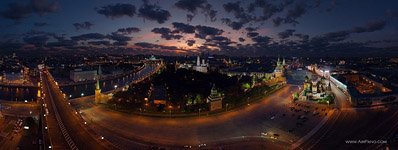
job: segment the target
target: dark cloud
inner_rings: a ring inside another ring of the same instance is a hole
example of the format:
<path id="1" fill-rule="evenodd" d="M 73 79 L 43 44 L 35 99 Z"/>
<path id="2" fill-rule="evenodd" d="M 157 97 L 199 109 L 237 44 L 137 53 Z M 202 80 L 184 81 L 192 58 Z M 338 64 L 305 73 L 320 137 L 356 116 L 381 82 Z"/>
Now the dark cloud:
<path id="1" fill-rule="evenodd" d="M 282 32 L 278 33 L 278 35 L 281 39 L 285 39 L 290 37 L 291 36 L 292 36 L 295 31 L 294 29 L 288 29 Z"/>
<path id="2" fill-rule="evenodd" d="M 291 23 L 296 24 L 298 23 L 297 18 L 298 18 L 305 14 L 306 12 L 307 11 L 305 6 L 303 5 L 305 4 L 296 4 L 298 5 L 294 5 L 296 6 L 289 10 L 288 11 L 286 17 L 284 21 L 286 23 Z"/>
<path id="3" fill-rule="evenodd" d="M 351 32 L 347 31 L 339 31 L 337 32 L 330 32 L 323 35 L 323 37 L 326 41 L 335 42 L 343 41 L 344 40 L 350 36 Z"/>
<path id="4" fill-rule="evenodd" d="M 139 12 L 139 16 L 149 20 L 154 20 L 161 24 L 168 20 L 171 16 L 169 12 L 169 11 L 162 9 L 158 6 L 157 5 L 153 5 L 146 3 L 140 7 Z"/>
<path id="5" fill-rule="evenodd" d="M 195 33 L 195 26 L 194 26 L 187 24 L 177 22 L 173 22 L 172 24 L 175 30 L 173 30 L 179 33 Z"/>
<path id="6" fill-rule="evenodd" d="M 373 32 L 379 30 L 384 29 L 385 25 L 386 25 L 386 21 L 382 20 L 377 20 L 379 21 L 374 21 L 370 22 L 364 26 L 362 27 L 354 27 L 352 31 L 355 33 L 369 32 Z"/>
<path id="7" fill-rule="evenodd" d="M 100 8 L 96 8 L 97 13 L 101 14 L 109 18 L 115 19 L 113 18 L 119 18 L 124 16 L 133 17 L 136 13 L 136 8 L 134 5 L 130 4 L 123 4 L 119 3 L 117 4 L 104 6 Z"/>
<path id="8" fill-rule="evenodd" d="M 206 18 L 207 20 L 207 18 L 210 19 L 211 22 L 215 22 L 217 20 L 216 15 L 217 15 L 217 11 L 213 9 L 212 10 L 212 5 L 207 3 L 205 6 L 204 8 L 203 6 L 203 12 Z"/>
<path id="9" fill-rule="evenodd" d="M 228 13 L 233 13 L 234 17 L 239 21 L 233 21 L 230 19 L 224 19 L 223 22 L 234 29 L 239 29 L 245 24 L 256 20 L 256 18 L 245 12 L 245 9 L 241 6 L 241 2 L 239 1 L 237 2 L 231 2 L 224 4 L 223 5 L 224 10 Z"/>
<path id="10" fill-rule="evenodd" d="M 356 33 L 374 32 L 380 30 L 384 29 L 386 22 L 383 20 L 377 20 L 379 21 L 374 21 L 370 22 L 363 26 L 355 27 L 349 30 L 344 30 L 340 31 L 332 32 L 327 33 L 321 36 L 314 37 L 314 38 L 310 40 L 313 42 L 318 42 L 323 43 L 328 46 L 329 42 L 340 42 L 345 40 L 350 37 L 351 34 Z"/>
<path id="11" fill-rule="evenodd" d="M 231 2 L 224 4 L 223 5 L 224 10 L 229 13 L 232 12 L 236 13 L 235 14 L 239 14 L 243 12 L 244 12 L 244 10 L 240 5 L 241 2 L 239 1 L 237 2 Z M 237 16 L 239 15 L 235 15 Z"/>
<path id="12" fill-rule="evenodd" d="M 120 34 L 126 35 L 139 32 L 141 31 L 139 28 L 135 27 L 130 27 L 126 28 L 122 28 L 117 30 L 117 33 Z"/>
<path id="13" fill-rule="evenodd" d="M 201 38 L 202 39 L 206 39 L 207 36 L 213 36 L 220 35 L 224 32 L 223 30 L 212 27 L 198 25 L 194 28 L 196 29 L 196 33 L 195 37 Z"/>
<path id="14" fill-rule="evenodd" d="M 93 25 L 94 27 L 94 24 L 90 22 L 86 21 L 87 22 L 78 23 L 74 23 L 73 26 L 74 26 L 76 30 L 84 29 L 89 30 Z"/>
<path id="15" fill-rule="evenodd" d="M 272 19 L 273 25 L 276 27 L 280 26 L 282 24 L 290 24 L 295 25 L 299 23 L 297 20 L 297 19 L 301 17 L 306 13 L 308 8 L 312 8 L 305 3 L 298 3 L 292 7 L 289 9 L 288 9 L 285 17 L 281 17 L 279 16 Z M 285 2 L 280 5 L 280 11 L 284 9 L 285 7 L 290 5 L 293 2 Z"/>
<path id="16" fill-rule="evenodd" d="M 128 45 L 128 42 L 126 41 L 117 41 L 112 44 L 115 46 L 124 46 Z"/>
<path id="17" fill-rule="evenodd" d="M 33 24 L 34 26 L 39 27 L 43 27 L 48 25 L 48 23 L 42 22 L 37 22 Z"/>
<path id="18" fill-rule="evenodd" d="M 105 36 L 109 39 L 115 41 L 114 46 L 116 42 L 117 44 L 118 45 L 127 45 L 128 41 L 130 41 L 132 38 L 121 34 L 113 33 L 112 34 Z"/>
<path id="19" fill-rule="evenodd" d="M 260 34 L 256 32 L 248 32 L 247 34 L 247 38 L 248 37 L 252 38 L 258 36 Z"/>
<path id="20" fill-rule="evenodd" d="M 89 34 L 84 34 L 76 36 L 72 36 L 71 39 L 75 41 L 80 41 L 95 40 L 102 40 L 107 38 L 106 35 L 105 35 L 98 33 L 87 33 Z"/>
<path id="21" fill-rule="evenodd" d="M 275 17 L 277 18 L 272 19 L 273 25 L 276 27 L 278 27 L 283 23 L 284 19 L 280 17 Z"/>
<path id="22" fill-rule="evenodd" d="M 243 27 L 243 23 L 239 22 L 233 22 L 230 24 L 229 25 L 232 29 L 237 30 L 241 29 Z"/>
<path id="23" fill-rule="evenodd" d="M 4 18 L 13 20 L 18 21 L 27 17 L 34 13 L 39 14 L 37 15 L 42 16 L 46 14 L 56 12 L 58 9 L 58 4 L 56 1 L 40 0 L 31 0 L 30 2 L 26 3 L 22 3 L 21 1 L 10 3 L 7 6 L 6 10 L 1 12 L 0 11 L 0 16 Z"/>
<path id="24" fill-rule="evenodd" d="M 250 4 L 249 5 L 248 10 L 249 12 L 253 12 L 255 9 L 256 8 L 262 8 L 262 10 L 263 16 L 262 14 L 261 20 L 266 20 L 273 16 L 275 13 L 280 12 L 284 9 L 282 7 L 282 9 L 278 7 L 278 6 L 268 2 L 269 1 L 263 0 L 255 0 L 255 2 Z"/>
<path id="25" fill-rule="evenodd" d="M 212 36 L 214 37 L 207 38 L 205 43 L 202 45 L 207 46 L 209 46 L 220 49 L 220 50 L 223 49 L 231 47 L 228 45 L 235 43 L 237 43 L 232 41 L 228 38 L 223 36 Z"/>
<path id="26" fill-rule="evenodd" d="M 203 8 L 204 4 L 208 3 L 207 2 L 206 0 L 180 0 L 174 4 L 178 8 L 188 11 L 192 13 L 196 13 L 198 8 Z"/>
<path id="27" fill-rule="evenodd" d="M 186 42 L 188 46 L 193 46 L 193 43 L 194 45 L 196 41 L 194 40 L 187 40 Z"/>
<path id="28" fill-rule="evenodd" d="M 239 30 L 243 27 L 244 23 L 240 22 L 232 21 L 231 19 L 227 18 L 222 18 L 221 20 L 223 21 L 221 22 L 227 25 L 233 29 L 234 30 Z"/>
<path id="29" fill-rule="evenodd" d="M 50 38 L 46 35 L 37 35 L 39 36 L 25 37 L 24 36 L 23 41 L 28 44 L 32 44 L 38 46 L 44 46 L 47 42 L 49 39 Z"/>
<path id="30" fill-rule="evenodd" d="M 229 38 L 222 36 L 216 36 L 212 37 L 212 38 L 207 40 L 207 41 L 211 41 L 224 42 L 228 42 L 231 40 Z"/>
<path id="31" fill-rule="evenodd" d="M 111 45 L 110 41 L 104 41 L 106 40 L 102 41 L 89 41 L 88 44 L 100 46 L 102 45 L 103 46 L 110 46 Z"/>
<path id="32" fill-rule="evenodd" d="M 244 42 L 245 40 L 245 39 L 241 37 L 238 39 L 240 42 Z"/>
<path id="33" fill-rule="evenodd" d="M 134 46 L 138 46 L 142 48 L 149 49 L 154 49 L 169 50 L 180 50 L 175 46 L 166 46 L 155 44 L 150 43 L 146 42 L 139 42 L 134 44 L 136 45 Z"/>
<path id="34" fill-rule="evenodd" d="M 175 3 L 175 6 L 178 8 L 189 12 L 193 14 L 187 14 L 187 21 L 190 22 L 197 13 L 198 9 L 201 9 L 203 14 L 205 15 L 206 19 L 208 18 L 212 22 L 216 21 L 216 19 L 217 11 L 212 8 L 212 5 L 207 2 L 207 0 L 180 0 Z"/>
<path id="35" fill-rule="evenodd" d="M 89 34 L 84 34 L 76 36 L 71 37 L 72 41 L 76 42 L 77 43 L 79 41 L 87 41 L 88 44 L 97 45 L 107 45 L 109 46 L 112 41 L 113 43 L 112 45 L 117 46 L 126 46 L 128 43 L 132 38 L 121 34 L 115 33 L 105 35 L 98 33 L 87 33 Z M 109 41 L 109 44 L 108 42 L 103 42 L 105 41 Z"/>
<path id="36" fill-rule="evenodd" d="M 257 28 L 249 27 L 248 27 L 244 29 L 247 30 L 245 31 L 252 32 L 257 30 Z"/>
<path id="37" fill-rule="evenodd" d="M 309 40 L 309 35 L 297 33 L 298 34 L 294 34 L 294 36 L 300 38 L 302 42 L 305 42 Z"/>
<path id="38" fill-rule="evenodd" d="M 32 44 L 38 47 L 48 46 L 52 46 L 47 44 L 51 43 L 55 43 L 53 42 L 48 42 L 52 40 L 50 39 L 54 39 L 58 42 L 64 42 L 65 40 L 64 35 L 58 35 L 54 33 L 47 32 L 36 30 L 31 30 L 27 32 L 22 34 L 21 34 L 24 44 Z"/>
<path id="39" fill-rule="evenodd" d="M 42 16 L 43 15 L 49 13 L 56 12 L 58 9 L 58 2 L 56 1 L 40 0 L 32 0 L 31 3 L 33 11 L 34 12 L 35 12 Z"/>
<path id="40" fill-rule="evenodd" d="M 152 31 L 151 32 L 159 34 L 161 34 L 161 38 L 168 40 L 179 39 L 180 39 L 184 36 L 174 34 L 169 28 L 161 27 L 163 28 L 156 28 L 152 29 Z"/>
<path id="41" fill-rule="evenodd" d="M 234 29 L 240 29 L 244 25 L 248 23 L 257 22 L 262 22 L 266 21 L 272 17 L 277 13 L 279 13 L 289 6 L 295 1 L 291 0 L 286 0 L 275 2 L 271 2 L 267 0 L 256 0 L 248 4 L 248 7 L 244 7 L 242 2 L 239 1 L 235 2 L 230 2 L 222 5 L 224 9 L 227 13 L 232 13 L 237 20 L 238 21 L 234 21 L 230 19 L 224 19 L 223 22 L 228 25 Z M 287 14 L 286 18 L 282 18 L 274 19 L 275 26 L 279 26 L 281 23 L 293 20 L 297 18 L 299 14 L 301 9 L 291 9 Z M 258 8 L 263 13 L 259 14 L 256 10 Z"/>
<path id="42" fill-rule="evenodd" d="M 186 15 L 187 19 L 187 22 L 191 22 L 193 20 L 194 16 L 195 15 L 188 14 Z"/>
<path id="43" fill-rule="evenodd" d="M 65 47 L 63 48 L 68 47 L 72 47 L 76 45 L 77 44 L 76 41 L 70 40 L 58 40 L 60 41 L 52 42 L 48 42 L 46 46 L 51 47 Z"/>
<path id="44" fill-rule="evenodd" d="M 267 45 L 271 42 L 271 38 L 267 36 L 257 36 L 251 39 L 255 42 L 257 43 L 255 44 L 262 45 Z"/>

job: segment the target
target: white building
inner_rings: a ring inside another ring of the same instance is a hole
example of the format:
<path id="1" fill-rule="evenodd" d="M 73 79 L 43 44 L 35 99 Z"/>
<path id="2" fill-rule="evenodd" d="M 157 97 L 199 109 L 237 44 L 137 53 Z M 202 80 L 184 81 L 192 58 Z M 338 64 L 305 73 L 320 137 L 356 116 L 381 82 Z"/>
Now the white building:
<path id="1" fill-rule="evenodd" d="M 193 66 L 193 70 L 200 72 L 207 73 L 208 71 L 209 64 L 205 62 L 205 59 L 202 59 L 202 63 L 200 60 L 201 60 L 199 56 L 197 56 L 197 59 L 196 64 L 197 65 Z"/>
<path id="2" fill-rule="evenodd" d="M 97 70 L 92 70 L 84 71 L 81 69 L 76 69 L 71 71 L 70 72 L 70 79 L 74 81 L 75 82 L 85 81 L 90 80 L 95 80 L 97 76 Z"/>

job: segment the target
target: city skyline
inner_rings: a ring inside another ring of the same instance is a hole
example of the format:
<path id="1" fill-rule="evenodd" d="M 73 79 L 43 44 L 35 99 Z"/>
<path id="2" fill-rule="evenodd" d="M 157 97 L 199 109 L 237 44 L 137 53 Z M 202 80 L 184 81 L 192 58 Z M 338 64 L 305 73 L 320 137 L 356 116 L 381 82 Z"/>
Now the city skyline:
<path id="1" fill-rule="evenodd" d="M 114 1 L 110 2 L 100 1 L 76 1 L 29 0 L 25 1 L 2 1 L 0 9 L 0 25 L 4 30 L 0 35 L 0 46 L 3 51 L 27 51 L 31 50 L 50 51 L 84 51 L 89 52 L 94 49 L 104 49 L 117 51 L 122 48 L 126 54 L 186 55 L 194 55 L 202 52 L 214 54 L 237 56 L 323 56 L 356 56 L 360 55 L 369 56 L 386 56 L 397 55 L 398 40 L 395 35 L 398 31 L 397 22 L 398 13 L 397 2 L 391 0 L 382 2 L 366 1 L 359 3 L 352 1 L 293 1 L 289 0 L 281 1 L 265 1 L 261 0 L 243 1 L 180 0 L 168 1 Z"/>

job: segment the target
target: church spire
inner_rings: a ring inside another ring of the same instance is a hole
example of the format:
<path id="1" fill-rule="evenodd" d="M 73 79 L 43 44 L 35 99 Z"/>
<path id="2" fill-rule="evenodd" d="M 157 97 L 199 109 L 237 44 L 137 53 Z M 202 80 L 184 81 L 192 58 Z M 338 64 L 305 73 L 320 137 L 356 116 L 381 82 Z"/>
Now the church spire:
<path id="1" fill-rule="evenodd" d="M 280 57 L 278 56 L 277 63 L 279 66 L 280 62 Z"/>
<path id="2" fill-rule="evenodd" d="M 97 77 L 96 86 L 96 90 L 100 90 L 100 86 L 99 79 Z"/>
<path id="3" fill-rule="evenodd" d="M 98 68 L 97 74 L 98 78 L 97 76 L 98 79 L 102 74 L 102 68 L 100 64 Z"/>
<path id="4" fill-rule="evenodd" d="M 197 59 L 197 63 L 196 61 L 198 67 L 199 65 L 200 67 L 200 56 L 198 54 Z"/>

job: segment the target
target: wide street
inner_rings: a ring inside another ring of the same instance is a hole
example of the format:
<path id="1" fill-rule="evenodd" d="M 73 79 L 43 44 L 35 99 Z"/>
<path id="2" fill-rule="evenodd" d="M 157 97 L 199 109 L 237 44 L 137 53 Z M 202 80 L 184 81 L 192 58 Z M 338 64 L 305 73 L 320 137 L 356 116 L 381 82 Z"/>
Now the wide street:
<path id="1" fill-rule="evenodd" d="M 101 149 L 112 148 L 109 144 L 107 145 L 106 141 L 100 142 L 102 137 L 98 136 L 96 138 L 92 131 L 85 127 L 83 122 L 67 103 L 62 96 L 59 90 L 58 91 L 55 83 L 49 75 L 48 73 L 43 73 L 42 79 L 43 83 L 43 92 L 45 96 L 45 103 L 49 112 L 47 119 L 47 124 L 49 124 L 49 133 L 52 149 L 76 149 L 74 148 L 82 149 Z"/>
<path id="2" fill-rule="evenodd" d="M 277 134 L 278 141 L 282 141 L 285 146 L 289 145 L 308 132 L 323 118 L 321 116 L 307 115 L 308 121 L 300 123 L 303 125 L 296 125 L 300 121 L 297 116 L 304 115 L 304 111 L 296 112 L 291 111 L 289 106 L 292 92 L 298 90 L 298 86 L 292 86 L 288 85 L 261 101 L 239 109 L 213 116 L 205 116 L 190 118 L 155 118 L 116 112 L 97 106 L 83 110 L 83 117 L 91 124 L 96 127 L 97 131 L 101 134 L 106 135 L 105 138 L 114 139 L 119 139 L 122 137 L 126 140 L 117 144 L 126 148 L 132 145 L 137 145 L 137 141 L 140 143 L 151 143 L 159 145 L 175 146 L 180 147 L 186 145 L 197 146 L 200 144 L 212 144 L 222 146 L 218 143 L 226 143 L 237 139 L 242 140 L 246 138 L 262 138 L 269 139 Z M 267 133 L 263 137 L 261 133 Z M 116 142 L 118 140 L 110 140 Z"/>
<path id="3" fill-rule="evenodd" d="M 207 148 L 217 148 L 240 149 L 237 147 L 245 145 L 254 148 L 283 149 L 327 149 L 337 144 L 342 148 L 356 148 L 359 144 L 346 144 L 344 140 L 386 140 L 389 132 L 397 132 L 388 127 L 392 124 L 398 126 L 394 121 L 398 119 L 398 114 L 394 108 L 388 109 L 359 109 L 351 108 L 347 97 L 342 91 L 332 84 L 332 89 L 336 98 L 336 104 L 334 109 L 328 108 L 324 105 L 309 104 L 304 107 L 302 105 L 291 103 L 291 94 L 298 90 L 303 74 L 290 81 L 286 86 L 260 101 L 241 108 L 216 115 L 207 116 L 203 114 L 199 117 L 179 118 L 160 118 L 144 116 L 132 114 L 126 114 L 110 110 L 100 105 L 82 109 L 82 116 L 87 122 L 89 127 L 109 141 L 122 149 L 141 149 L 153 147 L 161 147 L 184 148 L 184 146 L 196 148 L 205 144 Z M 362 144 L 361 146 L 365 148 L 372 146 L 380 149 L 380 144 Z M 299 118 L 301 117 L 309 118 L 305 121 Z M 363 139 L 363 137 L 368 137 L 371 139 Z M 319 113 L 319 115 L 314 115 L 314 113 Z M 307 113 L 303 111 L 307 109 Z M 335 140 L 338 137 L 339 141 Z"/>

